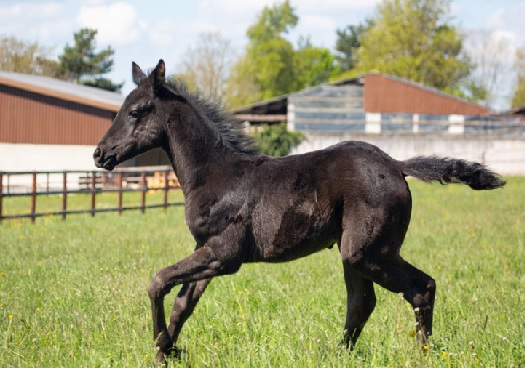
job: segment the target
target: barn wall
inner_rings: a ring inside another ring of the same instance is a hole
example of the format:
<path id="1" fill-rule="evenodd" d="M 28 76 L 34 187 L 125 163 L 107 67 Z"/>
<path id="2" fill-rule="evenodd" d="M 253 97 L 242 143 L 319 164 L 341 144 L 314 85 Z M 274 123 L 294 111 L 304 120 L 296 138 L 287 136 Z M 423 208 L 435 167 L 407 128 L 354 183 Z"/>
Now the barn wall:
<path id="1" fill-rule="evenodd" d="M 0 85 L 0 143 L 22 143 L 60 145 L 96 145 L 104 134 L 114 117 L 115 113 L 101 109 L 38 94 L 5 85 Z"/>
<path id="2" fill-rule="evenodd" d="M 452 114 L 465 115 L 485 115 L 489 114 L 489 109 L 457 99 L 453 97 L 420 87 L 414 84 L 402 82 L 384 75 L 378 74 L 370 74 L 365 76 L 364 101 L 364 111 L 374 113 L 399 113 L 422 114 L 448 115 Z"/>

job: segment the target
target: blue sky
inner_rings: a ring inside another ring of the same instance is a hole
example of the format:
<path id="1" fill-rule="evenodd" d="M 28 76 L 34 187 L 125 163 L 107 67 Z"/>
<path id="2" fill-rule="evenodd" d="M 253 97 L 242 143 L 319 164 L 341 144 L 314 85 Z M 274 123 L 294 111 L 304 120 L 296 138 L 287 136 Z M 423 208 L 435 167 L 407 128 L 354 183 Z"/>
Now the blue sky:
<path id="1" fill-rule="evenodd" d="M 39 0 L 0 0 L 0 35 L 11 35 L 27 41 L 37 41 L 44 46 L 53 47 L 53 54 L 59 54 L 66 43 L 73 43 L 73 33 L 82 27 L 96 28 L 100 31 L 97 38 L 99 47 L 110 45 L 115 49 L 115 67 L 109 77 L 115 81 L 125 81 L 123 92 L 128 93 L 133 87 L 130 75 L 131 61 L 135 61 L 145 69 L 153 67 L 160 57 L 166 61 L 169 73 L 174 71 L 183 53 L 193 44 L 200 33 L 217 30 L 230 41 L 239 55 L 246 41 L 245 32 L 248 26 L 252 24 L 263 7 L 278 2 L 274 0 L 169 0 L 149 1 L 127 0 L 118 1 L 106 0 Z M 333 49 L 336 37 L 335 29 L 351 24 L 357 24 L 374 15 L 375 8 L 379 0 L 290 0 L 299 17 L 299 24 L 289 36 L 294 41 L 301 35 L 309 35 L 313 44 Z M 485 29 L 508 39 L 512 48 L 525 45 L 525 29 L 522 18 L 525 13 L 525 0 L 452 0 L 451 7 L 452 20 L 466 32 L 481 29 Z"/>

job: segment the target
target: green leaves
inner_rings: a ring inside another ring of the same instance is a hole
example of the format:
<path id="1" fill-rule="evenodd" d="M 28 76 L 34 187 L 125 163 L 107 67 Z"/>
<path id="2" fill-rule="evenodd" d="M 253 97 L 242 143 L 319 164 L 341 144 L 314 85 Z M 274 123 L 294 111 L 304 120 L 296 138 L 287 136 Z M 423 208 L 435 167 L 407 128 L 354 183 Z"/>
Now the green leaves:
<path id="1" fill-rule="evenodd" d="M 118 92 L 122 87 L 123 83 L 115 84 L 108 79 L 100 76 L 111 71 L 113 64 L 114 49 L 108 47 L 99 52 L 95 51 L 96 45 L 95 38 L 98 30 L 84 28 L 75 33 L 73 46 L 66 45 L 58 61 L 47 57 L 52 52 L 50 48 L 42 47 L 38 42 L 26 42 L 14 37 L 0 37 L 0 70 L 10 71 L 27 74 L 34 74 L 73 81 L 87 85 Z"/>
<path id="2" fill-rule="evenodd" d="M 272 156 L 284 156 L 288 155 L 291 149 L 303 141 L 305 137 L 301 132 L 295 131 L 291 132 L 287 130 L 286 123 L 279 123 L 281 124 L 265 125 L 260 129 L 256 131 L 254 135 L 257 142 L 261 150 L 261 153 Z"/>
<path id="3" fill-rule="evenodd" d="M 59 56 L 61 70 L 66 79 L 85 84 L 113 91 L 119 91 L 123 84 L 114 84 L 106 78 L 96 78 L 111 71 L 114 62 L 113 60 L 114 50 L 109 46 L 101 51 L 95 52 L 96 44 L 95 38 L 98 32 L 94 29 L 83 28 L 74 34 L 74 45 L 70 46 L 67 43 L 64 49 L 63 54 Z M 84 82 L 87 76 L 87 82 Z"/>
<path id="4" fill-rule="evenodd" d="M 295 9 L 291 7 L 289 0 L 285 0 L 282 4 L 264 8 L 261 12 L 256 23 L 249 27 L 247 31 L 247 35 L 251 43 L 258 43 L 268 41 L 277 38 L 281 38 L 282 34 L 287 32 L 296 26 L 299 18 L 295 13 Z"/>
<path id="5" fill-rule="evenodd" d="M 249 41 L 245 53 L 234 66 L 228 82 L 228 103 L 230 107 L 243 106 L 258 101 L 285 94 L 328 81 L 329 77 L 335 73 L 336 68 L 333 56 L 328 49 L 313 47 L 309 42 L 296 48 L 282 36 L 296 26 L 298 19 L 294 9 L 288 0 L 280 4 L 263 8 L 256 22 L 248 28 L 247 33 Z"/>
<path id="6" fill-rule="evenodd" d="M 471 66 L 468 59 L 462 52 L 462 36 L 454 26 L 448 24 L 447 16 L 450 4 L 450 0 L 400 0 L 388 1 L 384 0 L 378 7 L 378 14 L 374 21 L 374 26 L 365 32 L 361 39 L 361 47 L 358 53 L 357 67 L 363 74 L 372 70 L 378 70 L 383 73 L 410 79 L 417 82 L 440 89 L 451 88 L 457 85 L 470 74 Z"/>
<path id="7" fill-rule="evenodd" d="M 525 48 L 517 48 L 516 53 L 515 67 L 517 74 L 516 83 L 512 99 L 511 104 L 513 108 L 520 108 L 525 106 Z"/>
<path id="8" fill-rule="evenodd" d="M 339 72 L 339 68 L 336 66 L 334 57 L 328 49 L 308 45 L 294 52 L 294 71 L 295 81 L 294 90 L 300 90 L 309 87 L 315 86 L 328 81 L 331 77 Z"/>
<path id="9" fill-rule="evenodd" d="M 59 66 L 56 61 L 48 59 L 51 49 L 42 46 L 36 42 L 27 42 L 12 36 L 0 37 L 0 70 L 28 74 L 36 74 L 54 77 L 59 76 Z"/>
<path id="10" fill-rule="evenodd" d="M 345 28 L 339 29 L 336 30 L 337 38 L 335 48 L 340 54 L 335 57 L 341 70 L 342 71 L 346 71 L 354 68 L 358 57 L 356 55 L 358 50 L 361 45 L 361 39 L 364 33 L 372 27 L 375 22 L 371 19 L 366 19 L 365 23 L 356 25 L 349 25 Z"/>

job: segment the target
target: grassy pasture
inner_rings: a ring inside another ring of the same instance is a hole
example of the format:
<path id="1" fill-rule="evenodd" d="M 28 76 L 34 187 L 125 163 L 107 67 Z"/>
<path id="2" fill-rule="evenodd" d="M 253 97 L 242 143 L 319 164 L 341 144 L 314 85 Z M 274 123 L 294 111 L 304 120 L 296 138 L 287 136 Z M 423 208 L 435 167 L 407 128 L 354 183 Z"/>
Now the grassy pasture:
<path id="1" fill-rule="evenodd" d="M 291 263 L 276 265 L 261 264 L 245 265 L 237 274 L 213 280 L 183 331 L 178 345 L 186 350 L 183 362 L 170 362 L 173 366 L 217 367 L 525 367 L 525 178 L 510 178 L 504 190 L 477 193 L 465 187 L 432 185 L 409 181 L 414 200 L 413 219 L 402 251 L 405 258 L 434 277 L 438 285 L 432 342 L 425 353 L 414 342 L 414 321 L 411 308 L 398 296 L 376 286 L 378 304 L 353 352 L 348 353 L 339 347 L 345 316 L 345 289 L 337 247 Z M 183 209 L 178 207 L 166 211 L 127 212 L 121 217 L 115 214 L 75 215 L 62 222 L 59 217 L 38 219 L 33 226 L 29 220 L 11 220 L 0 223 L 0 367 L 130 367 L 151 366 L 155 353 L 152 338 L 149 301 L 145 290 L 154 271 L 175 262 L 191 252 L 194 245 L 184 223 Z M 165 300 L 169 311 L 176 293 L 176 289 Z"/>

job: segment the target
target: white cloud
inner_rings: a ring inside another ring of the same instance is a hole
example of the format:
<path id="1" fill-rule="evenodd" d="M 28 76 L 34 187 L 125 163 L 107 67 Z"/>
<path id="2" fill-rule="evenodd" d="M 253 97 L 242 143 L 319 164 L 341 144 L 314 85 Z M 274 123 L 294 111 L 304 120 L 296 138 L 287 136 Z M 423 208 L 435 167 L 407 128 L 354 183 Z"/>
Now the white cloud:
<path id="1" fill-rule="evenodd" d="M 109 5 L 93 6 L 82 6 L 77 17 L 78 26 L 92 28 L 98 30 L 97 41 L 103 44 L 115 45 L 116 46 L 129 44 L 139 39 L 140 33 L 148 26 L 138 19 L 136 10 L 134 6 L 125 2 L 117 2 Z"/>
<path id="2" fill-rule="evenodd" d="M 352 10 L 373 9 L 380 0 L 351 0 L 353 1 L 345 0 L 300 0 L 302 1 L 292 2 L 292 6 L 304 11 L 327 12 L 333 13 L 334 11 L 337 12 Z"/>
<path id="3" fill-rule="evenodd" d="M 248 14 L 255 14 L 262 10 L 266 6 L 270 6 L 278 2 L 278 0 L 254 0 L 250 1 L 242 0 L 223 0 L 219 1 L 213 0 L 201 0 L 199 3 L 199 11 L 206 13 L 211 13 L 216 15 L 220 14 L 225 16 L 232 15 L 237 15 L 240 17 L 246 16 Z"/>
<path id="4" fill-rule="evenodd" d="M 22 1 L 15 4 L 9 2 L 0 5 L 0 34 L 5 35 L 13 36 L 26 41 L 37 41 L 44 46 L 61 46 L 61 41 L 66 41 L 66 35 L 72 33 L 74 22 L 67 15 L 68 6 L 63 2 L 28 2 Z"/>
<path id="5" fill-rule="evenodd" d="M 87 5 L 88 6 L 99 6 L 104 4 L 107 2 L 104 0 L 83 0 L 83 4 Z"/>
<path id="6" fill-rule="evenodd" d="M 316 15 L 306 14 L 301 19 L 301 24 L 306 28 L 317 31 L 322 30 L 326 31 L 326 30 L 335 32 L 335 28 L 337 27 L 337 23 L 333 17 L 324 16 L 320 15 Z"/>

